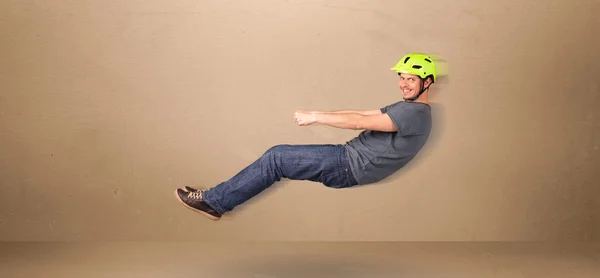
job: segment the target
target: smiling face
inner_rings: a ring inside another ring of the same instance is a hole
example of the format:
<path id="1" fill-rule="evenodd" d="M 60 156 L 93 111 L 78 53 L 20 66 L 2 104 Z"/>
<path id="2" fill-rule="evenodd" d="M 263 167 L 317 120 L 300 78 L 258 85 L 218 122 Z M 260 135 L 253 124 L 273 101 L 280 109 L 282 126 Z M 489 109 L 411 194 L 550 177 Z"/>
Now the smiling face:
<path id="1" fill-rule="evenodd" d="M 425 82 L 423 88 L 428 88 L 431 82 L 429 78 L 422 80 L 419 76 L 403 73 L 399 74 L 399 84 L 398 84 L 404 99 L 409 99 L 413 98 L 418 95 L 421 90 L 422 86 L 421 82 Z"/>

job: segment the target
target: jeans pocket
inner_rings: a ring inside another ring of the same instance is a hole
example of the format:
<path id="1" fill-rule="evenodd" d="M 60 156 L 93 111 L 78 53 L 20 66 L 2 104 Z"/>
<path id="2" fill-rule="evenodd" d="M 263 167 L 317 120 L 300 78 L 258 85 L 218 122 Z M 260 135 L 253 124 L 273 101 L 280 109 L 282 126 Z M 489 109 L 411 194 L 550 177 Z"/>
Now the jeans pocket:
<path id="1" fill-rule="evenodd" d="M 323 184 L 328 187 L 335 188 L 342 188 L 349 187 L 351 186 L 350 181 L 350 171 L 347 167 L 346 169 L 341 170 L 331 173 L 319 177 L 319 182 Z"/>

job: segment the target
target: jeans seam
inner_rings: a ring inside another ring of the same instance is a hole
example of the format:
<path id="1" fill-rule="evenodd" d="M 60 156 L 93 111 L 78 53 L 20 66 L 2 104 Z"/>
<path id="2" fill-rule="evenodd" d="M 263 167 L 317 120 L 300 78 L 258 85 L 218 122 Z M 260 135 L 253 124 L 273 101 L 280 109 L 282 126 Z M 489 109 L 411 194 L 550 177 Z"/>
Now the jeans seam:
<path id="1" fill-rule="evenodd" d="M 348 167 L 344 168 L 338 171 L 325 175 L 320 176 L 319 179 L 320 180 L 321 180 L 326 177 L 333 176 L 331 175 L 336 175 L 342 172 L 347 171 L 348 171 Z"/>

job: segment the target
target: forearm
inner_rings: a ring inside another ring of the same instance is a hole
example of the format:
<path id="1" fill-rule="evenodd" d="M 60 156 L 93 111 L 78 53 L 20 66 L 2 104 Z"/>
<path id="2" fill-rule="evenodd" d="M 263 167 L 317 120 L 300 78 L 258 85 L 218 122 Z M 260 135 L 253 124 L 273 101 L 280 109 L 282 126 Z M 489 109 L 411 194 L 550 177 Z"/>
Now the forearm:
<path id="1" fill-rule="evenodd" d="M 337 111 L 313 111 L 316 113 L 321 113 L 338 114 L 347 114 L 351 113 L 356 114 L 363 114 L 367 111 L 357 110 L 339 110 Z"/>
<path id="2" fill-rule="evenodd" d="M 311 114 L 313 114 L 315 122 L 316 123 L 344 129 L 352 129 L 356 130 L 361 128 L 361 120 L 366 116 L 360 113 L 350 112 L 344 112 L 340 111 L 328 112 L 315 111 Z"/>
<path id="3" fill-rule="evenodd" d="M 380 110 L 339 110 L 337 111 L 311 111 L 314 113 L 319 113 L 338 114 L 352 114 L 371 115 L 380 113 Z"/>

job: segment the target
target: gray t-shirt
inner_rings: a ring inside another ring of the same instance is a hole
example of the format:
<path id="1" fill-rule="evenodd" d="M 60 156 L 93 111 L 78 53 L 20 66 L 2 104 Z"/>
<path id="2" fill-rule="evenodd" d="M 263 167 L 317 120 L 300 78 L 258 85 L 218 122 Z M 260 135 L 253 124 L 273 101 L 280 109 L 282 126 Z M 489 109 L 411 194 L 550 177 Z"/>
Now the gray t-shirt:
<path id="1" fill-rule="evenodd" d="M 348 151 L 349 159 L 352 172 L 359 185 L 373 183 L 381 180 L 391 175 L 412 160 L 425 144 L 428 139 L 432 126 L 431 109 L 429 105 L 421 103 L 400 101 L 382 108 L 381 109 L 382 113 L 387 113 L 390 117 L 398 131 L 396 132 L 384 132 L 369 130 L 364 130 L 356 137 L 348 142 L 344 145 Z"/>

